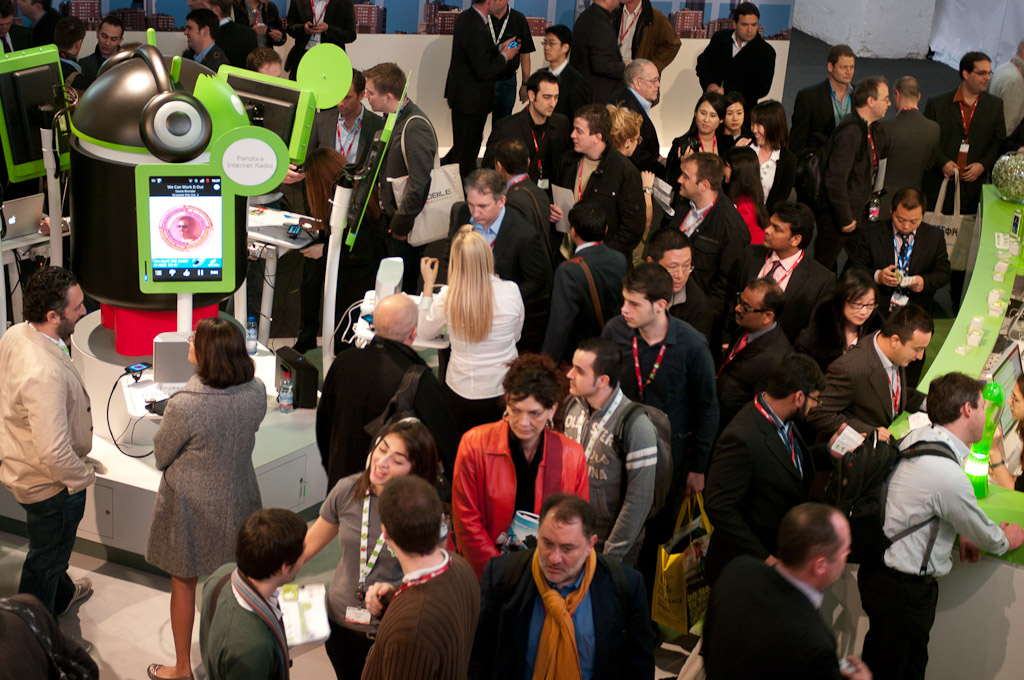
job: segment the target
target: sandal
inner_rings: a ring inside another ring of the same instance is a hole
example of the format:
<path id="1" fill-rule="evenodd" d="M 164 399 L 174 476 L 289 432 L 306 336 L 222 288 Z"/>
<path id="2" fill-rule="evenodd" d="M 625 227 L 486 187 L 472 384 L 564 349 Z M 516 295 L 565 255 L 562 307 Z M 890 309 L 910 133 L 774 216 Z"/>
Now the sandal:
<path id="1" fill-rule="evenodd" d="M 187 675 L 174 678 L 165 678 L 156 674 L 161 669 L 165 667 L 164 665 L 153 663 L 147 669 L 147 673 L 150 680 L 194 680 L 192 673 L 187 674 Z"/>

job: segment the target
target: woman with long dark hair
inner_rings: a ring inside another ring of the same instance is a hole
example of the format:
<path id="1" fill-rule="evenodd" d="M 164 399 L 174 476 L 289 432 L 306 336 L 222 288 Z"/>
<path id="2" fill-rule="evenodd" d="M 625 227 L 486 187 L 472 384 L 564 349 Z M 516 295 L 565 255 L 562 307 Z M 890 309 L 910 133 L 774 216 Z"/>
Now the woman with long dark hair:
<path id="1" fill-rule="evenodd" d="M 726 192 L 747 225 L 753 245 L 763 244 L 765 230 L 768 225 L 769 216 L 765 205 L 756 152 L 746 147 L 734 147 L 724 155 Z"/>
<path id="2" fill-rule="evenodd" d="M 722 155 L 733 146 L 733 140 L 722 131 L 722 123 L 726 114 L 726 101 L 723 95 L 713 92 L 706 92 L 697 100 L 691 125 L 687 133 L 674 139 L 667 160 L 667 181 L 674 189 L 678 184 L 682 158 L 696 152 L 707 152 Z"/>
<path id="3" fill-rule="evenodd" d="M 781 103 L 774 100 L 767 100 L 757 104 L 752 108 L 750 128 L 755 141 L 749 146 L 757 153 L 761 180 L 766 206 L 769 210 L 777 203 L 788 200 L 795 184 L 797 165 L 796 155 L 788 149 L 788 130 L 785 111 Z"/>
<path id="4" fill-rule="evenodd" d="M 866 336 L 881 328 L 883 319 L 877 310 L 878 289 L 870 274 L 858 269 L 848 269 L 840 278 L 832 297 L 821 302 L 812 313 L 809 326 L 799 333 L 795 345 L 796 350 L 810 355 L 816 360 L 823 371 L 827 371 L 828 366 Z"/>
<path id="5" fill-rule="evenodd" d="M 267 409 L 267 392 L 246 349 L 244 333 L 236 323 L 218 317 L 201 320 L 190 340 L 188 360 L 196 366 L 196 373 L 167 403 L 161 424 L 153 439 L 156 467 L 163 472 L 153 512 L 146 553 L 146 562 L 171 574 L 171 626 L 176 658 L 174 666 L 149 665 L 148 675 L 152 679 L 191 677 L 190 654 L 198 577 L 211 574 L 225 563 L 233 561 L 236 535 L 245 519 L 262 504 L 252 458 L 256 433 Z"/>
<path id="6" fill-rule="evenodd" d="M 733 140 L 735 144 L 745 143 L 749 144 L 752 137 L 746 117 L 746 100 L 742 94 L 733 90 L 725 95 L 726 110 L 723 122 L 723 133 Z"/>
<path id="7" fill-rule="evenodd" d="M 372 447 L 365 471 L 340 479 L 321 506 L 319 516 L 307 532 L 301 564 L 308 562 L 336 537 L 341 548 L 341 558 L 335 570 L 328 594 L 328 611 L 331 634 L 324 646 L 339 680 L 359 679 L 380 620 L 371 618 L 362 600 L 367 588 L 374 583 L 400 584 L 403 574 L 397 559 L 385 546 L 378 510 L 379 495 L 389 480 L 406 475 L 416 475 L 435 485 L 438 477 L 438 454 L 433 436 L 419 420 L 408 417 L 385 428 Z M 438 541 L 443 537 L 438 526 Z"/>

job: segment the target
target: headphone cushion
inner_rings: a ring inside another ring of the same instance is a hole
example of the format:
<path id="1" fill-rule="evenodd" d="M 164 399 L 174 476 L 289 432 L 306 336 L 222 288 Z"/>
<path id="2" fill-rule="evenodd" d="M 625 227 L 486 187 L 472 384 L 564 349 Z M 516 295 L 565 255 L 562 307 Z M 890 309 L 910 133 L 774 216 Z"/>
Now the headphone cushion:
<path id="1" fill-rule="evenodd" d="M 187 93 L 178 91 L 160 93 L 151 98 L 143 109 L 140 121 L 140 133 L 143 141 L 149 151 L 158 158 L 166 162 L 186 162 L 195 158 L 207 147 L 212 135 L 212 124 L 209 114 L 203 105 L 194 97 Z"/>

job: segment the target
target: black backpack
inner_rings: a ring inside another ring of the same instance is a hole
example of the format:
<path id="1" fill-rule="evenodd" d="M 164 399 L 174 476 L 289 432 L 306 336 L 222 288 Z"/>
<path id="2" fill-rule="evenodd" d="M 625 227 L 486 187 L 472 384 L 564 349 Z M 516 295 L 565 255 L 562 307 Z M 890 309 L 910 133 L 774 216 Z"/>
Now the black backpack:
<path id="1" fill-rule="evenodd" d="M 838 508 L 849 519 L 852 542 L 850 562 L 862 564 L 880 564 L 885 552 L 891 545 L 930 523 L 934 526 L 919 573 L 924 574 L 938 531 L 938 518 L 934 517 L 907 528 L 892 537 L 886 536 L 883 530 L 885 508 L 891 476 L 897 465 L 903 460 L 929 455 L 947 458 L 959 466 L 959 462 L 950 447 L 938 442 L 920 442 L 900 451 L 895 440 L 879 440 L 873 432 L 862 444 L 836 462 L 826 487 L 826 502 Z"/>
<path id="2" fill-rule="evenodd" d="M 397 390 L 380 414 L 364 426 L 364 431 L 375 439 L 385 428 L 393 423 L 408 417 L 416 417 L 413 407 L 421 378 L 428 368 L 424 365 L 414 364 L 407 369 Z"/>
<path id="3" fill-rule="evenodd" d="M 639 402 L 632 402 L 625 410 L 613 435 L 613 446 L 619 454 L 625 468 L 625 433 L 639 414 L 646 413 L 655 427 L 657 434 L 657 458 L 654 494 L 648 519 L 652 518 L 663 508 L 668 497 L 672 481 L 673 469 L 671 442 L 671 425 L 666 414 L 659 409 Z M 624 499 L 628 479 L 628 475 L 624 472 L 622 476 L 622 496 Z"/>
<path id="4" fill-rule="evenodd" d="M 831 137 L 822 146 L 803 150 L 798 157 L 795 187 L 799 200 L 807 205 L 816 213 L 825 211 L 829 205 L 825 190 L 824 177 L 827 162 L 831 149 Z"/>

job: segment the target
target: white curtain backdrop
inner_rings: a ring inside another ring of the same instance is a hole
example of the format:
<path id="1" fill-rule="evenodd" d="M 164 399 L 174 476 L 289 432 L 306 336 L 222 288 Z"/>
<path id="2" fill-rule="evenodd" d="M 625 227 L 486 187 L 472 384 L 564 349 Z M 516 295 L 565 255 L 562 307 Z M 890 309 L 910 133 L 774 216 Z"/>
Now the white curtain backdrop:
<path id="1" fill-rule="evenodd" d="M 962 54 L 974 50 L 981 50 L 993 58 L 993 67 L 1006 62 L 1013 54 L 1018 43 L 1024 36 L 1024 2 L 1020 0 L 936 0 L 930 45 L 935 54 L 935 60 L 957 69 Z"/>

